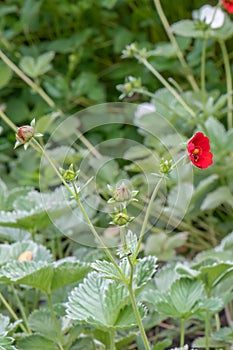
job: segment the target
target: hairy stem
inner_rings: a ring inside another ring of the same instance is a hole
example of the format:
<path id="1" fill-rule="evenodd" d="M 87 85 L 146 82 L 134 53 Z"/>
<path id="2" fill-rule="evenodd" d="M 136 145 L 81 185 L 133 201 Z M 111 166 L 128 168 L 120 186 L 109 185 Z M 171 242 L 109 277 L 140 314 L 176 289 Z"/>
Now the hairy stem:
<path id="1" fill-rule="evenodd" d="M 199 91 L 199 88 L 196 82 L 194 77 L 190 72 L 190 70 L 185 60 L 182 52 L 177 42 L 175 37 L 172 32 L 169 24 L 163 10 L 161 6 L 160 0 L 154 0 L 154 3 L 159 16 L 166 32 L 169 39 L 174 47 L 176 51 L 177 56 L 183 68 L 187 73 L 187 79 L 189 82 L 194 91 Z"/>
<path id="2" fill-rule="evenodd" d="M 115 339 L 114 341 L 115 333 L 114 331 L 111 331 L 107 334 L 109 334 L 109 340 L 108 347 L 109 345 L 109 350 L 114 350 L 116 349 L 115 344 Z"/>
<path id="3" fill-rule="evenodd" d="M 219 44 L 222 52 L 225 69 L 226 83 L 228 96 L 227 99 L 228 110 L 227 115 L 227 120 L 228 130 L 232 128 L 233 127 L 232 114 L 232 107 L 233 101 L 232 92 L 233 94 L 232 87 L 232 79 L 230 63 L 228 54 L 225 42 L 223 40 L 219 40 Z"/>
<path id="4" fill-rule="evenodd" d="M 20 320 L 19 319 L 17 315 L 11 307 L 7 301 L 2 294 L 1 292 L 0 295 L 0 300 L 2 303 L 6 308 L 14 319 L 16 321 Z M 25 334 L 29 334 L 28 330 L 25 327 L 22 323 L 19 323 L 19 326 Z"/>
<path id="5" fill-rule="evenodd" d="M 16 301 L 21 314 L 26 327 L 28 331 L 26 332 L 29 334 L 31 334 L 31 330 L 29 325 L 28 322 L 26 314 L 22 303 L 14 286 L 12 284 L 12 290 Z"/>
<path id="6" fill-rule="evenodd" d="M 53 306 L 50 294 L 47 294 L 48 305 L 50 310 L 51 317 L 53 321 L 55 329 L 57 334 L 59 345 L 60 350 L 64 350 L 63 343 L 63 336 L 61 332 L 60 326 L 59 326 L 58 322 Z"/>
<path id="7" fill-rule="evenodd" d="M 37 93 L 41 96 L 41 97 L 51 108 L 56 109 L 59 115 L 64 115 L 64 113 L 61 109 L 57 108 L 55 103 L 45 91 L 37 84 L 31 79 L 20 69 L 4 54 L 2 50 L 0 50 L 0 57 L 5 64 L 14 72 L 29 86 Z M 89 150 L 95 157 L 99 158 L 102 156 L 101 155 L 79 130 L 76 130 L 77 133 L 80 140 Z"/>
<path id="8" fill-rule="evenodd" d="M 205 349 L 208 350 L 209 350 L 209 334 L 210 326 L 209 313 L 210 312 L 206 311 L 205 320 Z"/>
<path id="9" fill-rule="evenodd" d="M 164 78 L 148 61 L 145 57 L 141 57 L 140 55 L 136 54 L 135 53 L 135 58 L 141 63 L 160 81 L 162 85 L 168 89 L 168 90 L 176 99 L 183 107 L 192 117 L 192 118 L 196 118 L 196 116 L 195 112 L 191 109 L 180 95 Z"/>
<path id="10" fill-rule="evenodd" d="M 137 304 L 135 296 L 133 289 L 133 281 L 134 265 L 131 260 L 129 256 L 128 259 L 130 266 L 131 270 L 130 271 L 130 279 L 128 285 L 127 285 L 131 302 L 133 309 L 137 322 L 142 338 L 144 345 L 146 350 L 150 350 L 151 349 L 150 346 L 142 321 Z"/>
<path id="11" fill-rule="evenodd" d="M 163 180 L 164 180 L 164 176 L 162 176 L 155 187 L 148 204 L 144 219 L 141 230 L 137 245 L 136 251 L 134 256 L 133 258 L 133 262 L 135 262 L 138 254 L 139 252 L 143 237 L 145 233 L 148 221 L 153 203 L 156 196 L 161 185 Z"/>
<path id="12" fill-rule="evenodd" d="M 44 101 L 51 107 L 54 108 L 55 106 L 55 104 L 53 100 L 48 96 L 44 90 L 40 87 L 26 75 L 25 76 L 24 72 L 17 67 L 3 52 L 4 51 L 0 50 L 0 58 L 4 61 L 6 65 L 10 68 L 28 85 L 41 96 Z"/>
<path id="13" fill-rule="evenodd" d="M 180 347 L 183 347 L 184 346 L 185 334 L 185 321 L 182 317 L 181 322 L 180 337 Z"/>
<path id="14" fill-rule="evenodd" d="M 203 41 L 202 46 L 201 64 L 201 85 L 202 99 L 203 109 L 206 101 L 206 82 L 205 77 L 206 59 L 206 41 L 207 43 L 206 37 Z"/>

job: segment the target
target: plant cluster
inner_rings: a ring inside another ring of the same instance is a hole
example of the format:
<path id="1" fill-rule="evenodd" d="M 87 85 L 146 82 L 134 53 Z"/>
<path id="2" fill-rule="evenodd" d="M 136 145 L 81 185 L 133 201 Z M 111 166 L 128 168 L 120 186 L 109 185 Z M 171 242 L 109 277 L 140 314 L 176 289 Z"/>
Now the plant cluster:
<path id="1" fill-rule="evenodd" d="M 116 85 L 123 102 L 94 105 L 107 100 L 102 80 L 90 71 L 74 76 L 77 66 L 96 51 L 85 50 L 77 55 L 75 50 L 88 40 L 99 47 L 103 41 L 93 40 L 94 25 L 68 38 L 43 40 L 33 48 L 35 55 L 31 54 L 32 47 L 20 46 L 21 55 L 17 65 L 10 56 L 16 52 L 9 39 L 15 36 L 16 29 L 10 30 L 3 20 L 4 32 L 0 54 L 3 73 L 2 99 L 14 72 L 29 88 L 20 105 L 13 99 L 12 106 L 20 111 L 19 119 L 11 118 L 10 102 L 0 106 L 0 116 L 4 125 L 12 129 L 8 140 L 18 159 L 11 159 L 8 142 L 5 162 L 11 170 L 4 166 L 0 187 L 0 297 L 1 306 L 0 348 L 7 350 L 124 350 L 129 349 L 150 350 L 169 349 L 178 345 L 179 349 L 200 348 L 232 349 L 233 343 L 232 301 L 233 297 L 233 234 L 232 230 L 233 184 L 233 151 L 232 70 L 227 44 L 233 33 L 231 0 L 222 0 L 214 7 L 206 5 L 192 12 L 192 19 L 183 19 L 170 25 L 159 0 L 154 0 L 155 10 L 170 40 L 152 45 L 121 29 L 116 44 L 124 62 L 135 61 L 134 67 L 140 66 L 137 77 L 130 71 L 124 82 Z M 39 28 L 43 32 L 47 13 L 56 7 L 28 0 L 22 7 L 19 33 L 24 30 L 28 42 Z M 73 31 L 74 18 L 84 13 L 90 14 L 92 5 L 101 10 L 108 21 L 113 20 L 115 1 L 102 0 L 99 5 L 81 1 L 79 5 L 69 4 L 69 10 L 74 10 L 69 33 Z M 69 63 L 66 78 L 63 71 L 55 76 L 49 75 L 56 52 L 67 55 Z M 58 37 L 60 12 L 68 13 L 64 6 L 58 5 L 54 19 L 54 32 Z M 17 13 L 18 7 L 13 5 L 2 8 L 2 18 Z M 81 106 L 95 105 L 71 116 L 78 98 Z M 32 109 L 26 111 L 28 98 L 33 95 Z M 36 114 L 36 121 L 26 122 L 31 114 Z M 129 103 L 134 98 L 143 102 L 138 105 Z M 145 70 L 151 74 L 149 80 L 143 79 Z M 154 78 L 158 87 L 155 92 L 151 82 Z M 39 10 L 41 26 L 35 19 Z M 94 64 L 94 70 L 99 67 L 98 58 Z M 134 1 L 128 2 L 136 12 Z M 40 11 L 43 6 L 47 6 L 45 11 Z"/>

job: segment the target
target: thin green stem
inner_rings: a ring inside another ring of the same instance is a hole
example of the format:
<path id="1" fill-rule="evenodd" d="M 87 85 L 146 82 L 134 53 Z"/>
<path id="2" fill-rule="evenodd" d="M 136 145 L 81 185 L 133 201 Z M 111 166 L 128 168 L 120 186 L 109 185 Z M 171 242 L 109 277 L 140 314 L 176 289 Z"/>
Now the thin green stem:
<path id="1" fill-rule="evenodd" d="M 55 103 L 45 91 L 37 84 L 32 80 L 21 70 L 4 54 L 2 50 L 0 50 L 0 57 L 5 64 L 14 72 L 29 86 L 36 92 L 41 96 L 41 97 L 51 108 L 56 109 L 59 114 L 60 115 L 64 115 L 64 112 L 60 109 L 56 107 Z M 79 130 L 76 130 L 77 133 L 80 140 L 89 150 L 95 157 L 99 158 L 102 156 L 101 155 L 94 147 L 85 137 Z M 15 130 L 18 128 L 12 123 L 11 127 Z"/>
<path id="2" fill-rule="evenodd" d="M 161 185 L 163 180 L 164 180 L 164 176 L 162 176 L 155 187 L 150 199 L 145 215 L 141 230 L 139 237 L 135 254 L 133 258 L 133 262 L 135 262 L 136 259 L 139 252 L 143 237 L 145 233 L 148 221 L 153 203 L 156 196 Z"/>
<path id="3" fill-rule="evenodd" d="M 183 347 L 184 346 L 185 336 L 185 321 L 183 317 L 181 320 L 180 336 L 180 347 Z"/>
<path id="4" fill-rule="evenodd" d="M 54 325 L 57 335 L 58 339 L 58 343 L 60 350 L 64 350 L 63 343 L 63 336 L 61 332 L 60 326 L 59 326 L 57 318 L 54 310 L 53 305 L 50 294 L 47 294 L 48 305 L 50 310 L 51 317 L 53 321 Z"/>
<path id="5" fill-rule="evenodd" d="M 184 100 L 177 92 L 164 78 L 147 60 L 145 57 L 143 57 L 139 56 L 141 55 L 135 54 L 135 58 L 141 63 L 160 81 L 162 85 L 168 89 L 168 90 L 176 99 L 190 115 L 194 118 L 196 118 L 196 114 L 195 113 L 187 104 Z"/>
<path id="6" fill-rule="evenodd" d="M 137 93 L 147 96 L 151 98 L 154 98 L 155 96 L 155 94 L 148 91 L 142 88 L 143 89 L 134 89 L 134 92 Z"/>
<path id="7" fill-rule="evenodd" d="M 130 281 L 128 285 L 128 289 L 130 297 L 131 302 L 133 309 L 137 322 L 142 338 L 144 345 L 146 350 L 151 350 L 147 337 L 142 321 L 137 305 L 135 295 L 134 293 L 132 284 L 133 280 L 133 271 L 134 267 L 132 263 L 130 263 L 131 269 L 131 274 Z M 131 261 L 130 259 L 127 260 Z"/>
<path id="8" fill-rule="evenodd" d="M 226 83 L 228 96 L 227 99 L 228 112 L 227 113 L 227 120 L 228 130 L 232 128 L 233 125 L 232 110 L 233 99 L 232 94 L 233 93 L 232 89 L 232 79 L 230 63 L 228 54 L 225 42 L 223 40 L 219 40 L 219 44 L 221 49 L 224 63 L 225 69 Z"/>
<path id="9" fill-rule="evenodd" d="M 109 338 L 108 349 L 110 350 L 114 350 L 116 349 L 115 344 L 115 332 L 113 331 L 111 331 L 107 334 L 109 334 Z"/>
<path id="10" fill-rule="evenodd" d="M 206 71 L 205 73 L 206 65 L 206 44 L 207 42 L 206 37 L 203 41 L 202 46 L 201 67 L 201 83 L 202 101 L 203 107 L 204 107 L 206 100 L 206 82 L 205 77 Z"/>
<path id="11" fill-rule="evenodd" d="M 91 231 L 96 239 L 100 245 L 104 250 L 105 253 L 110 260 L 114 265 L 118 271 L 123 281 L 125 280 L 125 277 L 123 273 L 112 255 L 109 250 L 101 239 L 91 221 L 87 213 L 80 200 L 79 199 L 78 192 L 75 183 L 71 183 L 73 184 L 74 192 L 72 190 L 65 180 L 64 179 L 54 163 L 45 150 L 34 138 L 33 141 L 32 145 L 34 144 L 39 150 L 45 157 L 59 178 L 64 185 L 75 200 L 79 207 Z"/>
<path id="12" fill-rule="evenodd" d="M 92 223 L 87 214 L 85 209 L 79 199 L 77 195 L 76 197 L 76 201 L 86 221 L 90 229 L 97 241 L 103 249 L 106 255 L 109 259 L 114 265 L 118 271 L 119 275 L 120 275 L 123 282 L 126 282 L 126 279 L 122 271 L 116 262 L 114 258 L 107 247 L 106 247 L 104 243 L 101 239 Z"/>
<path id="13" fill-rule="evenodd" d="M 221 326 L 219 314 L 217 313 L 215 313 L 215 317 L 216 331 L 218 331 L 219 330 Z"/>
<path id="14" fill-rule="evenodd" d="M 4 110 L 3 106 L 0 106 L 0 115 L 3 121 L 12 129 L 16 132 L 17 131 L 17 127 L 16 126 L 5 114 L 3 110 Z"/>
<path id="15" fill-rule="evenodd" d="M 53 108 L 55 107 L 55 103 L 54 102 L 45 92 L 42 88 L 41 88 L 27 76 L 24 73 L 24 72 L 17 67 L 3 52 L 4 51 L 0 50 L 0 58 L 4 61 L 6 65 L 10 68 L 28 85 L 41 96 L 43 100 L 45 100 L 48 105 Z"/>
<path id="16" fill-rule="evenodd" d="M 209 313 L 210 312 L 206 311 L 205 320 L 205 349 L 208 350 L 209 350 L 209 334 L 210 326 Z"/>
<path id="17" fill-rule="evenodd" d="M 54 163 L 45 150 L 39 143 L 35 138 L 32 138 L 30 142 L 30 145 L 38 152 L 44 155 L 44 156 L 50 165 L 53 169 L 56 174 L 68 191 L 75 199 L 75 195 L 70 187 L 67 183 L 62 176 L 62 175 Z"/>
<path id="18" fill-rule="evenodd" d="M 2 303 L 6 308 L 12 316 L 16 322 L 17 321 L 19 320 L 19 319 L 17 315 L 11 307 L 7 301 L 2 294 L 1 292 L 0 294 L 0 300 Z M 19 326 L 25 334 L 26 334 L 30 333 L 28 331 L 22 323 L 19 323 Z"/>
<path id="19" fill-rule="evenodd" d="M 31 334 L 32 333 L 29 325 L 25 311 L 17 292 L 15 289 L 14 285 L 11 286 L 16 302 L 21 314 L 25 325 L 28 331 L 26 332 L 29 334 Z"/>
<path id="20" fill-rule="evenodd" d="M 123 225 L 121 228 L 120 226 L 120 232 L 121 242 L 124 249 L 125 250 L 127 249 L 126 236 L 126 229 Z"/>
<path id="21" fill-rule="evenodd" d="M 190 70 L 185 60 L 182 52 L 177 42 L 175 37 L 172 32 L 169 24 L 163 10 L 161 6 L 160 0 L 154 0 L 154 3 L 159 16 L 166 32 L 169 39 L 174 47 L 176 51 L 177 56 L 181 64 L 181 65 L 187 73 L 186 77 L 194 91 L 199 91 L 199 88 L 196 82 L 194 77 L 190 72 Z"/>
<path id="22" fill-rule="evenodd" d="M 64 179 L 56 166 L 45 150 L 39 143 L 35 138 L 31 138 L 30 145 L 38 152 L 44 155 L 44 156 L 58 177 L 63 184 L 71 195 L 76 201 L 86 221 L 94 236 L 102 248 L 104 249 L 105 253 L 110 260 L 114 265 L 118 271 L 122 279 L 122 281 L 125 281 L 125 277 L 123 273 L 112 255 L 109 250 L 101 239 L 94 227 L 87 214 L 79 199 L 77 190 L 76 189 L 74 193 L 71 188 Z M 10 126 L 12 127 L 11 124 L 12 124 L 10 120 L 0 109 L 0 115 L 5 122 Z M 14 130 L 18 128 L 13 124 L 14 126 Z"/>

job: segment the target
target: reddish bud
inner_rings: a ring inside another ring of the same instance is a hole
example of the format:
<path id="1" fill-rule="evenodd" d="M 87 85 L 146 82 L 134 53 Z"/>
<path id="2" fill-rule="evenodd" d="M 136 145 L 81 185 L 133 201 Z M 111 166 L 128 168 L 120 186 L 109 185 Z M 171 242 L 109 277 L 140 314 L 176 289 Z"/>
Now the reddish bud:
<path id="1" fill-rule="evenodd" d="M 24 144 L 30 141 L 30 140 L 34 135 L 34 129 L 33 127 L 29 125 L 27 125 L 19 127 L 17 131 L 16 136 L 17 141 L 23 144 Z"/>

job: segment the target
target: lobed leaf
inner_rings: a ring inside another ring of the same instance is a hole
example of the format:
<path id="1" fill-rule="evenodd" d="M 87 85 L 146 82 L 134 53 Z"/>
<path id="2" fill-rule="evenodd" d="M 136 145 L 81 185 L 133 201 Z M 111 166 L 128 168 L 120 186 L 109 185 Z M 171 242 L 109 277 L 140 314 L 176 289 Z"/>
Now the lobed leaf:
<path id="1" fill-rule="evenodd" d="M 71 319 L 78 320 L 82 322 L 86 322 L 92 325 L 98 329 L 108 331 L 112 329 L 122 329 L 132 327 L 136 324 L 136 320 L 133 315 L 132 305 L 129 305 L 129 297 L 128 292 L 125 286 L 116 281 L 111 281 L 99 276 L 97 272 L 91 272 L 84 281 L 84 282 L 72 291 L 69 297 L 66 309 L 67 314 Z M 145 309 L 140 306 L 140 311 L 142 318 L 145 314 Z"/>

